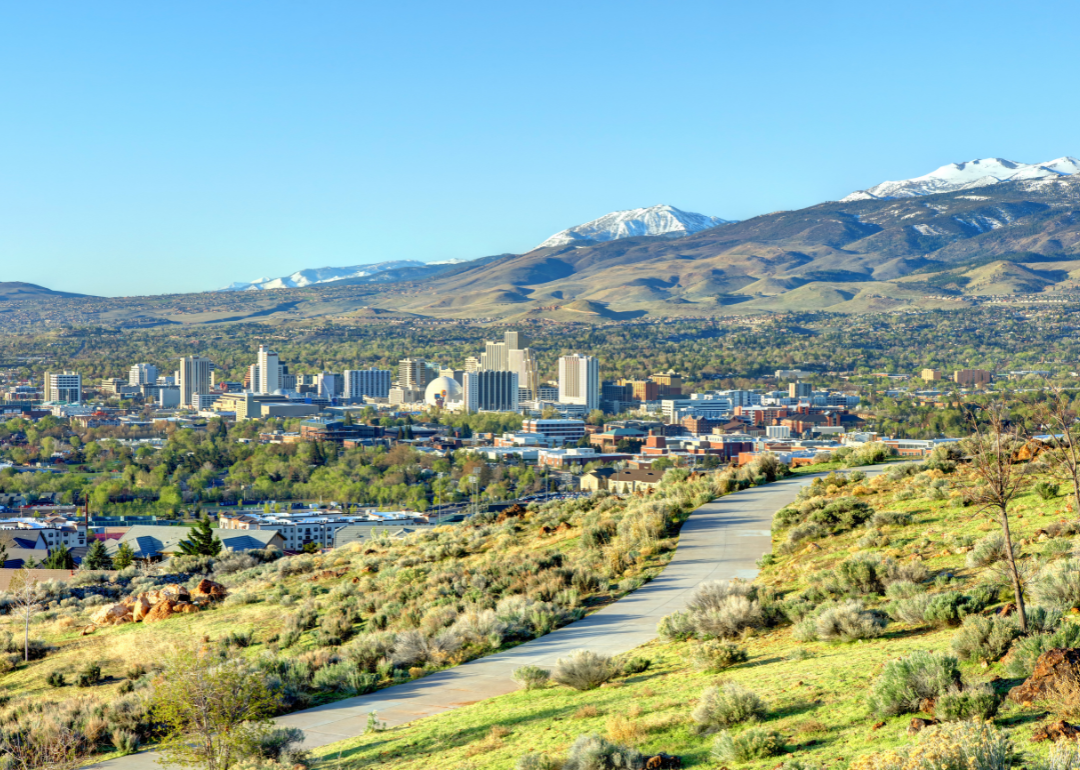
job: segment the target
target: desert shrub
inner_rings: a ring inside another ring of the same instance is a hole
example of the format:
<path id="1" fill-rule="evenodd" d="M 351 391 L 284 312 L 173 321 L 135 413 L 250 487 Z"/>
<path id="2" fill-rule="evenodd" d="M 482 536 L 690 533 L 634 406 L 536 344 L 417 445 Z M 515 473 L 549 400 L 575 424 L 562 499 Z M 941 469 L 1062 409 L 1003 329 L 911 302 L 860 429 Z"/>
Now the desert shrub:
<path id="1" fill-rule="evenodd" d="M 139 736 L 135 733 L 131 731 L 122 729 L 114 729 L 111 734 L 110 741 L 117 752 L 123 755 L 128 755 L 136 753 L 139 750 L 141 743 Z"/>
<path id="2" fill-rule="evenodd" d="M 684 611 L 677 611 L 662 618 L 657 627 L 658 635 L 666 641 L 670 642 L 686 640 L 695 634 L 695 630 L 691 614 Z"/>
<path id="3" fill-rule="evenodd" d="M 773 518 L 773 529 L 785 529 L 801 521 L 802 515 L 798 509 L 793 506 L 786 506 L 778 511 Z"/>
<path id="4" fill-rule="evenodd" d="M 567 657 L 558 659 L 551 677 L 553 681 L 570 687 L 578 691 L 595 689 L 615 676 L 618 672 L 617 668 L 608 656 L 587 650 L 576 650 Z"/>
<path id="5" fill-rule="evenodd" d="M 1048 650 L 1056 648 L 1071 648 L 1080 647 L 1080 624 L 1064 623 L 1052 633 L 1038 633 L 1017 639 L 1010 650 L 1005 667 L 1006 672 L 1010 677 L 1023 678 L 1030 676 L 1040 655 Z"/>
<path id="6" fill-rule="evenodd" d="M 755 599 L 756 591 L 754 587 L 740 581 L 711 581 L 701 584 L 687 604 L 696 634 L 703 637 L 715 637 L 728 638 L 740 634 L 744 629 L 760 627 L 766 622 L 760 602 Z"/>
<path id="7" fill-rule="evenodd" d="M 259 736 L 255 750 L 259 757 L 265 760 L 269 760 L 290 767 L 307 764 L 307 752 L 300 748 L 304 740 L 304 734 L 301 729 L 293 727 L 274 728 Z"/>
<path id="8" fill-rule="evenodd" d="M 1065 610 L 1080 607 L 1080 559 L 1066 559 L 1050 565 L 1040 572 L 1032 587 L 1033 595 L 1040 604 L 1056 609 Z"/>
<path id="9" fill-rule="evenodd" d="M 862 602 L 851 600 L 840 605 L 828 608 L 821 612 L 815 622 L 815 636 L 822 641 L 850 642 L 861 639 L 876 638 L 882 634 L 887 623 L 885 617 L 879 612 L 865 610 Z"/>
<path id="10" fill-rule="evenodd" d="M 851 763 L 848 770 L 1010 770 L 1016 767 L 1013 761 L 1014 748 L 1007 736 L 992 725 L 975 721 L 961 721 L 929 726 L 920 732 L 917 745 L 886 752 L 864 755 Z"/>
<path id="11" fill-rule="evenodd" d="M 1044 480 L 1040 480 L 1033 485 L 1033 490 L 1039 498 L 1045 501 L 1055 498 L 1059 495 L 1060 489 L 1060 484 L 1055 482 L 1049 482 Z"/>
<path id="12" fill-rule="evenodd" d="M 711 672 L 719 672 L 748 660 L 748 654 L 745 648 L 738 645 L 716 640 L 706 640 L 694 646 L 694 658 L 696 666 L 702 671 Z"/>
<path id="13" fill-rule="evenodd" d="M 888 585 L 885 592 L 886 597 L 891 600 L 908 599 L 924 593 L 926 590 L 925 586 L 919 584 L 908 580 L 899 580 Z"/>
<path id="14" fill-rule="evenodd" d="M 808 539 L 816 539 L 821 537 L 826 534 L 826 530 L 819 524 L 811 522 L 807 522 L 794 527 L 788 532 L 787 542 L 793 546 L 802 541 Z"/>
<path id="15" fill-rule="evenodd" d="M 907 512 L 891 511 L 881 511 L 874 513 L 868 521 L 869 525 L 874 527 L 895 526 L 906 526 L 911 524 L 913 519 L 911 514 Z"/>
<path id="16" fill-rule="evenodd" d="M 517 668 L 513 671 L 511 676 L 512 680 L 524 686 L 526 690 L 530 690 L 539 689 L 546 686 L 551 676 L 550 672 L 537 666 L 528 665 Z"/>
<path id="17" fill-rule="evenodd" d="M 810 514 L 809 520 L 826 528 L 835 534 L 847 531 L 863 523 L 873 515 L 873 509 L 866 503 L 854 497 L 839 498 Z"/>
<path id="18" fill-rule="evenodd" d="M 1005 559 L 1006 555 L 1005 541 L 1002 534 L 994 532 L 979 540 L 968 553 L 966 557 L 966 566 L 973 569 L 978 568 L 984 568 Z M 1018 549 L 1014 544 L 1014 553 L 1018 554 Z"/>
<path id="19" fill-rule="evenodd" d="M 622 675 L 627 676 L 643 673 L 650 668 L 652 664 L 652 660 L 648 658 L 638 656 L 634 656 L 617 661 L 618 668 Z"/>
<path id="20" fill-rule="evenodd" d="M 1072 519 L 1073 520 L 1057 521 L 1051 523 L 1045 527 L 1047 533 L 1051 538 L 1069 537 L 1080 534 L 1080 520 Z"/>
<path id="21" fill-rule="evenodd" d="M 747 762 L 757 759 L 762 759 L 778 755 L 784 750 L 785 742 L 778 733 L 764 728 L 756 727 L 745 730 L 734 737 L 726 730 L 717 737 L 711 751 L 712 757 L 721 762 Z"/>
<path id="22" fill-rule="evenodd" d="M 879 557 L 866 554 L 857 554 L 839 563 L 838 568 L 839 577 L 842 587 L 849 592 L 859 594 L 881 594 L 884 590 L 887 577 L 887 567 Z"/>
<path id="23" fill-rule="evenodd" d="M 921 701 L 928 698 L 934 698 L 960 684 L 960 676 L 957 658 L 946 654 L 930 651 L 917 651 L 906 657 L 886 663 L 882 672 L 872 686 L 869 698 L 870 709 L 881 716 L 918 712 Z"/>
<path id="24" fill-rule="evenodd" d="M 964 619 L 961 627 L 954 635 L 951 642 L 951 649 L 963 660 L 993 662 L 999 660 L 1008 650 L 1014 639 L 1020 635 L 1019 625 L 1011 618 L 1004 618 L 996 616 L 984 617 L 980 615 L 970 615 Z"/>
<path id="25" fill-rule="evenodd" d="M 235 630 L 230 632 L 223 638 L 223 642 L 226 647 L 234 647 L 240 649 L 249 647 L 253 641 L 253 632 L 250 630 L 245 631 Z"/>
<path id="26" fill-rule="evenodd" d="M 82 688 L 93 686 L 101 680 L 101 667 L 96 663 L 90 662 L 77 673 L 75 681 L 76 686 Z"/>
<path id="27" fill-rule="evenodd" d="M 529 752 L 519 757 L 515 764 L 515 770 L 556 770 L 560 765 L 542 752 Z"/>
<path id="28" fill-rule="evenodd" d="M 998 696 L 989 685 L 981 684 L 960 689 L 955 687 L 940 695 L 935 702 L 934 717 L 943 722 L 977 719 L 989 720 L 997 713 L 1000 703 Z"/>
<path id="29" fill-rule="evenodd" d="M 572 745 L 562 766 L 562 770 L 641 770 L 645 764 L 645 757 L 635 749 L 617 744 L 597 735 L 581 735 Z"/>
<path id="30" fill-rule="evenodd" d="M 959 625 L 965 617 L 981 611 L 990 599 L 989 592 L 980 587 L 968 595 L 953 591 L 948 591 L 936 594 L 922 594 L 893 602 L 889 607 L 889 613 L 894 619 L 911 625 L 926 624 L 938 626 Z"/>
<path id="31" fill-rule="evenodd" d="M 691 714 L 691 718 L 696 724 L 696 729 L 702 733 L 712 732 L 719 728 L 764 718 L 767 712 L 765 703 L 757 694 L 736 683 L 731 682 L 722 685 L 709 687 L 703 692 Z"/>

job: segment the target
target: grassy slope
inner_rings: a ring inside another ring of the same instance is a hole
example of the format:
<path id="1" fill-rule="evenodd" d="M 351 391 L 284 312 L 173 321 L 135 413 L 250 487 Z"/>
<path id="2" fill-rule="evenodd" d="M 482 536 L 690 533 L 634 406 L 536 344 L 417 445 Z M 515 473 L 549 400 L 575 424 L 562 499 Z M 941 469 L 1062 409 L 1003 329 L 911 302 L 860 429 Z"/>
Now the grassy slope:
<path id="1" fill-rule="evenodd" d="M 594 732 L 617 737 L 628 728 L 617 719 L 624 716 L 637 736 L 628 740 L 646 752 L 664 751 L 682 756 L 685 767 L 720 767 L 708 755 L 713 738 L 693 735 L 689 714 L 702 689 L 721 680 L 737 681 L 762 695 L 771 707 L 767 726 L 785 735 L 794 754 L 827 767 L 843 767 L 856 756 L 910 742 L 905 732 L 912 715 L 889 718 L 878 730 L 864 703 L 867 690 L 885 662 L 918 649 L 948 650 L 954 629 L 910 628 L 891 622 L 883 638 L 849 644 L 799 643 L 792 638 L 790 626 L 760 633 L 748 641 L 750 661 L 719 676 L 697 672 L 690 662 L 692 643 L 649 643 L 637 652 L 654 659 L 654 666 L 645 673 L 629 677 L 618 686 L 580 693 L 559 686 L 531 692 L 520 691 L 401 727 L 328 746 L 316 752 L 332 770 L 350 770 L 374 765 L 383 768 L 441 767 L 480 770 L 512 768 L 518 755 L 542 749 L 558 757 L 582 733 Z M 918 481 L 876 482 L 859 491 L 875 509 L 907 511 L 915 516 L 911 526 L 888 528 L 889 545 L 874 551 L 909 560 L 916 552 L 932 574 L 953 575 L 950 588 L 962 588 L 978 577 L 964 566 L 964 555 L 951 552 L 944 542 L 945 535 L 981 537 L 994 528 L 971 509 L 955 507 L 948 500 L 930 501 L 918 491 L 930 476 Z M 758 581 L 790 589 L 802 587 L 815 571 L 831 567 L 859 548 L 855 542 L 866 530 L 823 540 L 820 552 L 809 546 L 765 569 Z M 1029 492 L 1018 501 L 1015 537 L 1027 539 L 1046 524 L 1068 515 L 1063 497 L 1045 502 Z M 1011 728 L 1019 749 L 1044 755 L 1046 746 L 1027 743 L 1040 714 L 1005 703 L 996 723 Z M 1005 675 L 1000 665 L 962 664 L 965 679 L 975 682 Z M 778 767 L 780 757 L 740 765 L 754 770 Z M 1036 559 L 1046 544 L 1027 543 L 1024 553 Z M 491 738 L 492 727 L 509 729 L 503 737 Z M 811 656 L 804 660 L 788 659 L 796 651 Z M 904 486 L 914 489 L 916 497 L 905 498 Z M 963 471 L 949 480 L 964 482 Z"/>

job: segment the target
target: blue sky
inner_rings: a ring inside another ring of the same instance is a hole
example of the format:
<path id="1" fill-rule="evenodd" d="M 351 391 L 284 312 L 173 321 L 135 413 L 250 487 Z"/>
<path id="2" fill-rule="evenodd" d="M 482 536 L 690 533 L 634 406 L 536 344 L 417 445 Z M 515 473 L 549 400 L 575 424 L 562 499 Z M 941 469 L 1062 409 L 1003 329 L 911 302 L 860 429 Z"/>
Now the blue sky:
<path id="1" fill-rule="evenodd" d="M 198 291 L 303 268 L 404 259 L 433 260 L 525 251 L 554 232 L 614 210 L 659 204 L 735 219 L 818 203 L 882 181 L 919 175 L 946 163 L 994 155 L 1030 163 L 1080 153 L 1075 82 L 1080 57 L 1070 39 L 1080 13 L 1075 3 L 933 2 L 432 3 L 284 2 L 0 2 L 0 280 L 23 280 L 63 290 L 112 295 Z"/>

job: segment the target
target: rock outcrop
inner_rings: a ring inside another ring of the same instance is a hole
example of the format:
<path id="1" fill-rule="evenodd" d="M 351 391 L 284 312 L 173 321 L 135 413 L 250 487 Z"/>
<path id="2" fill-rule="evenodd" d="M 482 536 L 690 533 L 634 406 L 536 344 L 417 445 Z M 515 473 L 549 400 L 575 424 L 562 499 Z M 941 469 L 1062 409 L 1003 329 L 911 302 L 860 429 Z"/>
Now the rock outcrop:
<path id="1" fill-rule="evenodd" d="M 1032 675 L 1021 684 L 1011 689 L 1008 695 L 1010 700 L 1024 706 L 1033 706 L 1036 702 L 1055 697 L 1061 687 L 1080 685 L 1080 649 L 1072 648 L 1055 648 L 1045 652 L 1038 658 Z"/>
<path id="2" fill-rule="evenodd" d="M 99 627 L 104 626 L 117 625 L 129 622 L 132 622 L 132 617 L 131 608 L 122 603 L 117 603 L 110 605 L 106 605 L 93 614 L 90 619 L 92 624 Z"/>
<path id="3" fill-rule="evenodd" d="M 1031 742 L 1039 742 L 1049 740 L 1056 742 L 1063 740 L 1071 740 L 1076 741 L 1080 736 L 1080 728 L 1062 720 L 1061 720 L 1037 727 L 1031 738 Z"/>

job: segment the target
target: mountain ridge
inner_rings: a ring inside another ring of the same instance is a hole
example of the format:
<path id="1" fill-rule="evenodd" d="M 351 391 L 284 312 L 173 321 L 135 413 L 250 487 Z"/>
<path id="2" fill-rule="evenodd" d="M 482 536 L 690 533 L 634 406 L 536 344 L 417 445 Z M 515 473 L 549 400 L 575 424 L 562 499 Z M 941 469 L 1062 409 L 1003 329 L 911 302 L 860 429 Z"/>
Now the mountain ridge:
<path id="1" fill-rule="evenodd" d="M 561 231 L 551 236 L 535 248 L 540 249 L 556 247 L 573 244 L 588 245 L 631 237 L 645 236 L 677 238 L 731 222 L 717 217 L 682 211 L 665 203 L 649 207 L 611 212 L 596 219 Z"/>
<path id="2" fill-rule="evenodd" d="M 1080 159 L 1069 156 L 1065 156 L 1047 162 L 1035 164 L 1025 164 L 999 158 L 986 158 L 945 165 L 925 175 L 908 179 L 882 182 L 864 190 L 856 191 L 842 198 L 840 202 L 876 199 L 881 200 L 928 195 L 965 190 L 972 190 L 1008 181 L 1020 181 L 1070 176 L 1080 171 Z"/>

